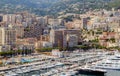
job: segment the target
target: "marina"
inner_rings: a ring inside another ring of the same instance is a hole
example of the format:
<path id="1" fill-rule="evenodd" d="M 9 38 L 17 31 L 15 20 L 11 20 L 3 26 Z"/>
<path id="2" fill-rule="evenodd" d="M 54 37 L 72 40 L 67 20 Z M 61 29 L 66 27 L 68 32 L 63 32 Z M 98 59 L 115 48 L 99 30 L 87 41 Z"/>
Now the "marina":
<path id="1" fill-rule="evenodd" d="M 1 0 L 0 3 L 0 76 L 120 76 L 120 4 L 120 0 Z"/>
<path id="2" fill-rule="evenodd" d="M 11 67 L 10 65 L 6 65 L 10 67 L 4 67 L 5 68 L 1 67 L 0 70 L 0 75 L 7 76 L 74 76 L 89 75 L 87 76 L 92 75 L 96 75 L 94 76 L 99 75 L 103 76 L 107 74 L 108 74 L 108 70 L 112 70 L 111 69 L 101 68 L 97 68 L 96 66 L 98 62 L 101 62 L 109 57 L 108 61 L 109 60 L 119 60 L 119 58 L 117 54 L 117 59 L 115 55 L 108 55 L 112 53 L 111 52 L 95 51 L 97 52 L 91 51 L 89 52 L 75 52 L 69 53 L 69 56 L 63 57 L 62 58 L 50 56 L 43 55 L 39 55 L 33 56 L 29 58 L 24 57 L 24 60 L 25 58 L 27 62 L 27 58 L 28 59 L 34 59 L 33 61 L 29 62 L 26 63 L 26 62 L 22 62 L 23 64 L 16 65 L 12 64 Z M 14 61 L 16 59 L 15 57 Z M 118 68 L 114 69 L 115 70 Z"/>

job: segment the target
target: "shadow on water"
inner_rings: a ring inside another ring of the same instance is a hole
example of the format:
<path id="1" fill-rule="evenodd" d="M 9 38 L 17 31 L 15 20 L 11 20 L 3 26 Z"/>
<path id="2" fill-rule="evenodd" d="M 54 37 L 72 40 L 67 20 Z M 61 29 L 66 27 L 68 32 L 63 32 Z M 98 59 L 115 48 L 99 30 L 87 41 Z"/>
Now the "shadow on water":
<path id="1" fill-rule="evenodd" d="M 74 75 L 77 76 L 120 76 L 120 71 L 110 70 L 108 71 L 107 72 L 105 75 L 94 75 L 84 74 Z M 36 76 L 40 74 L 40 71 L 32 71 L 34 72 L 25 73 L 24 75 L 22 74 L 18 76 L 29 76 L 36 75 Z"/>
<path id="2" fill-rule="evenodd" d="M 81 74 L 77 76 L 107 76 L 105 75 L 89 75 L 85 74 Z"/>
<path id="3" fill-rule="evenodd" d="M 120 76 L 120 70 L 108 70 L 106 74 L 104 75 L 86 75 L 88 74 L 84 75 L 86 74 L 81 74 L 77 76 Z"/>

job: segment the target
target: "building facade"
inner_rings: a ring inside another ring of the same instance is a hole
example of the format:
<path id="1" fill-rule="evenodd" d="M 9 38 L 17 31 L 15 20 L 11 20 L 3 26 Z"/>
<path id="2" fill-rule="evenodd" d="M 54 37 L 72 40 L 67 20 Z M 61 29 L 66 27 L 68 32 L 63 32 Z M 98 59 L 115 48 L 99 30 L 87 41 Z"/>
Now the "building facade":
<path id="1" fill-rule="evenodd" d="M 77 30 L 73 29 L 75 30 L 71 29 L 71 30 L 66 29 L 62 29 L 60 30 L 51 30 L 50 33 L 50 42 L 53 43 L 53 47 L 57 47 L 64 48 L 68 46 L 71 47 L 76 46 L 78 43 L 79 42 L 81 41 L 81 35 L 80 37 L 81 33 L 80 35 L 80 30 L 75 29 Z M 74 41 L 74 39 L 75 39 L 75 40 Z M 75 45 L 74 46 L 74 44 L 75 44 Z"/>
<path id="2" fill-rule="evenodd" d="M 16 33 L 15 29 L 8 27 L 1 27 L 0 30 L 0 45 L 8 45 L 15 46 L 16 44 Z"/>

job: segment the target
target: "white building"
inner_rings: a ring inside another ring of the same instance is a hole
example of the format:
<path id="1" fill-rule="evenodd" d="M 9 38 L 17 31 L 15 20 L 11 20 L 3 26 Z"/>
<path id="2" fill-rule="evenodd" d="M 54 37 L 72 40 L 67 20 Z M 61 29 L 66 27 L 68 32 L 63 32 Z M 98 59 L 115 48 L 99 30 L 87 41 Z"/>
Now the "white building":
<path id="1" fill-rule="evenodd" d="M 33 44 L 23 44 L 25 45 L 20 45 L 19 44 L 18 49 L 25 50 L 32 50 L 33 51 L 35 47 L 34 46 Z"/>
<path id="2" fill-rule="evenodd" d="M 58 50 L 60 49 L 53 49 L 52 51 L 52 55 L 58 57 L 63 57 L 63 53 Z"/>
<path id="3" fill-rule="evenodd" d="M 8 51 L 12 48 L 11 47 L 10 45 L 4 45 L 0 46 L 0 52 L 3 52 Z"/>
<path id="4" fill-rule="evenodd" d="M 12 46 L 16 44 L 16 33 L 15 29 L 14 29 L 10 27 L 0 27 L 0 45 L 11 45 Z"/>
<path id="5" fill-rule="evenodd" d="M 67 37 L 68 46 L 71 47 L 77 46 L 78 44 L 78 37 L 76 35 L 72 34 L 68 34 Z"/>
<path id="6" fill-rule="evenodd" d="M 60 20 L 58 19 L 48 19 L 48 24 L 52 26 L 56 26 L 60 25 Z"/>
<path id="7" fill-rule="evenodd" d="M 8 15 L 3 15 L 3 21 L 9 23 L 15 23 L 16 17 L 14 14 L 6 14 Z"/>
<path id="8" fill-rule="evenodd" d="M 52 43 L 51 42 L 43 41 L 42 44 L 43 47 L 53 47 Z"/>
<path id="9" fill-rule="evenodd" d="M 53 47 L 53 44 L 51 42 L 45 41 L 38 41 L 35 43 L 35 47 L 38 48 L 45 47 L 43 48 L 47 47 L 51 47 L 49 48 Z"/>
<path id="10" fill-rule="evenodd" d="M 12 27 L 13 28 L 16 30 L 16 35 L 19 39 L 20 38 L 24 37 L 24 26 L 21 24 L 19 24 Z"/>

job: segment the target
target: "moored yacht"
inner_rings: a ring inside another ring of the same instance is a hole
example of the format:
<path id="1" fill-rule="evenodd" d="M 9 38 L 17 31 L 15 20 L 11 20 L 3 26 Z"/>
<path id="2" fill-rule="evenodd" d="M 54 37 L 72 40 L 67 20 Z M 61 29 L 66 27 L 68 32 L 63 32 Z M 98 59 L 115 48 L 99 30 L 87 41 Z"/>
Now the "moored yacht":
<path id="1" fill-rule="evenodd" d="M 18 74 L 14 72 L 10 71 L 7 72 L 3 75 L 6 76 L 17 76 Z"/>
<path id="2" fill-rule="evenodd" d="M 18 74 L 22 74 L 24 72 L 20 69 L 16 69 L 16 73 Z"/>
<path id="3" fill-rule="evenodd" d="M 106 69 L 115 70 L 120 70 L 120 55 L 116 54 L 114 55 L 109 57 L 103 60 L 96 63 L 93 67 L 98 68 Z"/>
<path id="4" fill-rule="evenodd" d="M 106 60 L 102 61 L 98 63 L 93 67 L 98 68 L 107 69 L 116 70 L 120 70 L 120 63 L 117 62 L 107 61 L 108 60 L 104 61 Z"/>
<path id="5" fill-rule="evenodd" d="M 91 67 L 88 66 L 86 62 L 86 65 L 82 67 L 77 68 L 76 71 L 77 71 L 81 74 L 96 75 L 103 75 L 108 71 L 101 69 L 99 69 Z"/>
<path id="6" fill-rule="evenodd" d="M 75 71 L 70 71 L 66 72 L 62 72 L 59 76 L 74 76 L 78 73 Z"/>

